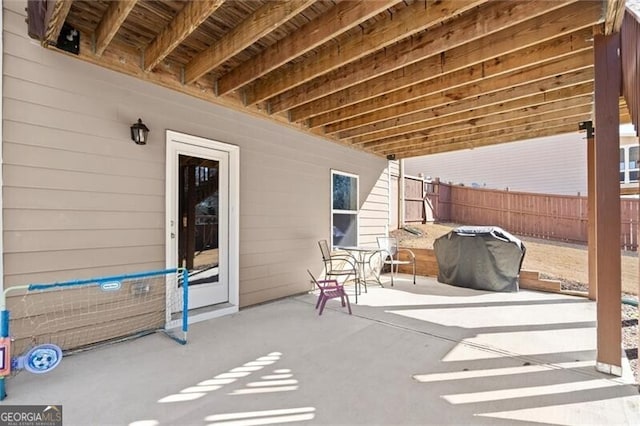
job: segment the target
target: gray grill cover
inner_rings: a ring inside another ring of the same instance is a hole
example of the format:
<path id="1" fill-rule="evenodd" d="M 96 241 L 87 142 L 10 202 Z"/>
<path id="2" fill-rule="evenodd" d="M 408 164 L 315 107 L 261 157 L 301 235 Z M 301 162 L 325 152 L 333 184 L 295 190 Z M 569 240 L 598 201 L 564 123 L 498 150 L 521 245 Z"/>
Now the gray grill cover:
<path id="1" fill-rule="evenodd" d="M 474 227 L 468 226 L 457 228 L 438 238 L 434 241 L 434 248 L 439 270 L 438 281 L 463 287 L 485 290 L 508 292 L 518 291 L 518 277 L 526 249 L 520 240 L 498 227 Z"/>

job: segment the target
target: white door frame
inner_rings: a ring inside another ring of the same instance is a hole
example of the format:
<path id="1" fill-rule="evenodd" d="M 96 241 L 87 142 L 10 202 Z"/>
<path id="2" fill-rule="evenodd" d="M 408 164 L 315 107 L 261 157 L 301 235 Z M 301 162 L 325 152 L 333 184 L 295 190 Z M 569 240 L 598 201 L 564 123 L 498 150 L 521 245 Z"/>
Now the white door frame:
<path id="1" fill-rule="evenodd" d="M 165 217 L 165 257 L 167 267 L 175 267 L 175 262 L 177 250 L 177 229 L 171 218 L 177 218 L 177 202 L 174 181 L 171 177 L 174 173 L 177 174 L 177 163 L 176 146 L 190 146 L 220 151 L 227 153 L 229 161 L 228 176 L 229 191 L 228 204 L 228 281 L 229 299 L 228 303 L 216 306 L 209 310 L 189 315 L 189 324 L 234 313 L 239 310 L 239 168 L 239 147 L 221 142 L 167 130 L 166 135 L 166 142 Z"/>

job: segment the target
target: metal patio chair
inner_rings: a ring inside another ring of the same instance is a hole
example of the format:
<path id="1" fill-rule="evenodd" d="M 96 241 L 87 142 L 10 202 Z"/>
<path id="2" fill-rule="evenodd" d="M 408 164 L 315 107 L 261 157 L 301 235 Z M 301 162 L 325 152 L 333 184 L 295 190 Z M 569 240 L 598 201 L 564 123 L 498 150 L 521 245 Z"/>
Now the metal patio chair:
<path id="1" fill-rule="evenodd" d="M 390 265 L 391 273 L 391 286 L 394 286 L 394 275 L 397 275 L 399 265 L 406 265 L 411 264 L 413 268 L 413 284 L 416 285 L 416 270 L 415 255 L 410 249 L 398 248 L 397 238 L 391 237 L 377 237 L 378 245 L 383 258 L 383 264 Z M 408 259 L 400 260 L 400 254 L 405 252 L 408 256 Z M 394 265 L 395 267 L 395 273 L 394 270 Z"/>
<path id="2" fill-rule="evenodd" d="M 320 240 L 318 242 L 324 264 L 325 274 L 326 278 L 336 277 L 337 280 L 340 276 L 344 278 L 343 283 L 347 281 L 352 276 L 357 282 L 358 278 L 358 261 L 351 254 L 345 253 L 332 253 L 328 245 L 327 240 Z"/>
<path id="3" fill-rule="evenodd" d="M 320 292 L 315 308 L 319 310 L 319 315 L 321 315 L 328 300 L 335 298 L 340 298 L 342 307 L 347 307 L 350 315 L 352 314 L 351 308 L 348 296 L 345 291 L 343 285 L 339 284 L 337 280 L 333 279 L 317 280 L 311 272 L 307 270 L 312 280 Z"/>

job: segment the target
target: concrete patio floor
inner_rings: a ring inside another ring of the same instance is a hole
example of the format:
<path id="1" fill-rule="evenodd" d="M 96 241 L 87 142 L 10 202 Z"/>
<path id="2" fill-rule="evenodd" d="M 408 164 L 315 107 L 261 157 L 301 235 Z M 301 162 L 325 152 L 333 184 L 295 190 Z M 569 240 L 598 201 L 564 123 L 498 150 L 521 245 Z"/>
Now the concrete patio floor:
<path id="1" fill-rule="evenodd" d="M 513 425 L 518 424 L 640 424 L 640 397 L 631 377 L 615 378 L 595 372 L 595 304 L 582 298 L 527 291 L 511 294 L 476 291 L 441 284 L 430 278 L 420 278 L 416 287 L 408 279 L 398 280 L 394 289 L 370 285 L 368 293 L 361 295 L 350 317 L 336 300 L 329 301 L 322 317 L 314 311 L 315 295 L 305 294 L 249 308 L 234 315 L 195 324 L 190 328 L 188 345 L 180 346 L 161 333 L 68 356 L 57 369 L 43 376 L 22 372 L 8 380 L 6 404 L 63 404 L 64 425 L 252 425 L 275 424 L 457 424 Z"/>

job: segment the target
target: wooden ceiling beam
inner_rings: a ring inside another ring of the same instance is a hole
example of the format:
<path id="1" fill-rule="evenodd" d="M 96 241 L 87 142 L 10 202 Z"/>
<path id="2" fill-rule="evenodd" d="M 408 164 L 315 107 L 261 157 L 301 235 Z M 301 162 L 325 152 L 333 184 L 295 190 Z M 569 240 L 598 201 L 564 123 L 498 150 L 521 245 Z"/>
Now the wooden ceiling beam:
<path id="1" fill-rule="evenodd" d="M 527 86 L 540 81 L 550 81 L 552 87 L 565 85 L 562 80 L 576 70 L 590 69 L 593 65 L 592 51 L 581 51 L 574 54 L 531 67 L 506 74 L 480 80 L 470 84 L 446 90 L 401 104 L 337 122 L 324 127 L 325 132 L 330 134 L 368 125 L 374 123 L 400 117 L 448 103 L 495 92 L 504 91 L 505 100 L 509 98 L 509 94 L 519 86 Z M 473 73 L 479 70 L 472 70 Z"/>
<path id="2" fill-rule="evenodd" d="M 515 116 L 508 120 L 484 125 L 471 125 L 458 129 L 447 129 L 439 133 L 421 132 L 406 135 L 406 140 L 380 143 L 369 148 L 375 152 L 384 154 L 409 147 L 420 146 L 426 143 L 437 143 L 449 141 L 454 141 L 458 138 L 470 137 L 481 138 L 486 134 L 514 129 L 517 133 L 518 129 L 527 130 L 533 130 L 546 127 L 554 127 L 561 120 L 563 124 L 569 121 L 577 123 L 588 119 L 592 112 L 592 105 L 585 105 L 542 113 L 534 113 L 528 112 L 519 116 Z"/>
<path id="3" fill-rule="evenodd" d="M 605 35 L 609 35 L 620 31 L 625 12 L 626 4 L 626 0 L 606 0 L 605 11 Z"/>
<path id="4" fill-rule="evenodd" d="M 511 51 L 499 56 L 485 58 L 484 62 L 462 65 L 464 60 L 459 61 L 461 65 L 450 72 L 439 67 L 440 57 L 432 58 L 419 62 L 401 70 L 400 75 L 387 75 L 353 87 L 306 105 L 296 115 L 297 108 L 291 111 L 291 121 L 299 121 L 300 113 L 304 117 L 320 112 L 325 109 L 331 110 L 309 118 L 308 126 L 312 128 L 317 127 L 402 103 L 429 95 L 448 88 L 456 87 L 514 71 L 540 63 L 592 48 L 591 28 L 584 29 L 514 51 L 512 44 Z M 360 102 L 350 106 L 343 106 L 338 109 L 339 104 L 355 103 L 351 100 Z M 493 49 L 485 49 L 487 56 L 492 55 Z M 391 90 L 397 86 L 401 87 L 397 90 Z M 522 61 L 525 56 L 527 61 Z"/>
<path id="5" fill-rule="evenodd" d="M 254 12 L 250 16 L 208 48 L 195 56 L 185 67 L 185 84 L 190 84 L 205 74 L 218 67 L 226 61 L 289 20 L 314 3 L 314 0 L 273 0 L 266 3 Z"/>
<path id="6" fill-rule="evenodd" d="M 47 5 L 46 24 L 46 29 L 44 38 L 42 42 L 44 46 L 54 45 L 56 44 L 63 25 L 70 10 L 74 0 L 55 0 L 52 6 Z"/>
<path id="7" fill-rule="evenodd" d="M 504 2 L 500 1 L 489 3 L 462 15 L 449 25 L 438 26 L 367 57 L 297 87 L 270 100 L 271 111 L 275 113 L 289 109 L 292 122 L 302 120 L 320 112 L 343 107 L 383 93 L 391 80 L 396 80 L 395 90 L 416 83 L 441 73 L 454 70 L 534 43 L 538 43 L 549 37 L 555 37 L 568 30 L 567 19 L 573 18 L 577 10 L 584 14 L 584 6 L 578 9 L 576 5 L 560 8 L 570 2 Z M 532 26 L 541 28 L 539 38 L 529 30 Z M 365 85 L 370 88 L 370 92 L 359 89 Z M 359 96 L 353 97 L 351 92 L 357 92 Z M 451 30 L 453 25 L 460 29 Z"/>
<path id="8" fill-rule="evenodd" d="M 468 114 L 460 114 L 420 123 L 412 130 L 389 137 L 371 139 L 371 135 L 359 138 L 355 138 L 350 142 L 355 145 L 361 145 L 366 149 L 389 145 L 422 137 L 426 137 L 450 133 L 471 128 L 478 128 L 484 126 L 495 125 L 535 115 L 539 117 L 544 114 L 554 114 L 557 118 L 557 113 L 572 110 L 579 108 L 591 111 L 593 104 L 593 99 L 591 95 L 586 95 L 568 99 L 564 99 L 554 102 L 533 105 L 513 110 L 504 110 L 500 108 L 494 108 L 491 114 L 474 116 L 472 111 Z"/>
<path id="9" fill-rule="evenodd" d="M 154 68 L 179 45 L 194 31 L 216 10 L 223 4 L 225 0 L 198 0 L 196 1 L 188 1 L 183 8 L 175 17 L 156 37 L 146 48 L 144 52 L 144 70 L 148 72 Z"/>
<path id="10" fill-rule="evenodd" d="M 425 112 L 424 116 L 414 122 L 351 138 L 351 144 L 365 144 L 369 142 L 388 139 L 409 133 L 443 125 L 472 121 L 478 121 L 499 114 L 508 114 L 513 111 L 522 110 L 542 110 L 549 104 L 565 103 L 571 107 L 586 102 L 593 102 L 593 83 L 583 83 L 576 86 L 565 87 L 560 89 L 531 95 L 499 103 L 492 103 L 486 106 L 478 106 L 478 102 L 475 98 L 435 108 Z"/>
<path id="11" fill-rule="evenodd" d="M 95 53 L 99 56 L 101 56 L 112 40 L 115 35 L 118 31 L 137 2 L 137 0 L 120 0 L 116 1 L 111 1 L 107 9 L 95 31 Z"/>
<path id="12" fill-rule="evenodd" d="M 482 108 L 506 108 L 507 105 L 512 108 L 555 101 L 564 97 L 570 97 L 579 96 L 593 92 L 593 67 L 565 74 L 562 79 L 552 77 L 539 81 L 500 91 L 484 94 L 477 97 L 455 102 L 446 103 L 400 117 L 385 120 L 338 133 L 339 140 L 384 131 L 399 130 L 401 134 L 404 127 L 439 117 Z"/>
<path id="13" fill-rule="evenodd" d="M 543 137 L 554 136 L 559 134 L 576 133 L 578 122 L 574 123 L 564 124 L 557 127 L 549 127 L 538 130 L 527 130 L 519 133 L 513 132 L 506 132 L 500 135 L 492 136 L 480 139 L 453 142 L 437 146 L 427 146 L 402 150 L 395 153 L 396 159 L 404 159 L 414 157 L 454 151 L 478 148 L 497 144 L 513 142 Z"/>
<path id="14" fill-rule="evenodd" d="M 438 24 L 451 17 L 464 12 L 483 2 L 479 0 L 442 0 L 438 2 L 431 1 L 427 2 L 418 1 L 401 10 L 394 15 L 389 14 L 374 26 L 362 32 L 355 34 L 343 43 L 327 46 L 316 55 L 300 62 L 272 73 L 246 90 L 246 101 L 249 106 L 265 100 L 346 64 L 357 60 L 365 56 L 410 36 L 420 31 Z"/>
<path id="15" fill-rule="evenodd" d="M 269 47 L 230 72 L 222 76 L 218 81 L 218 94 L 222 96 L 251 82 L 297 57 L 319 46 L 380 13 L 400 0 L 371 0 L 369 1 L 347 1 L 341 2 L 322 15 L 309 22 L 293 33 Z"/>

